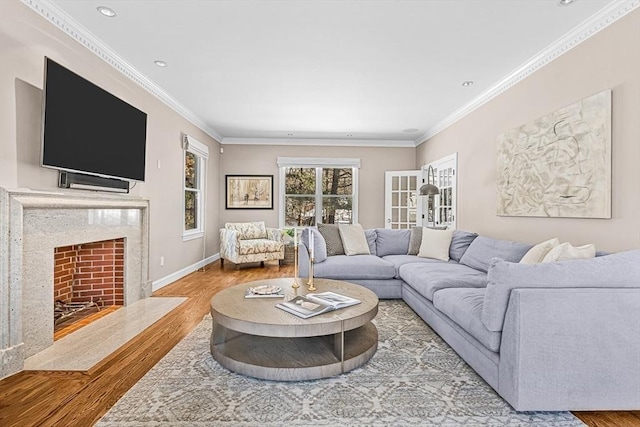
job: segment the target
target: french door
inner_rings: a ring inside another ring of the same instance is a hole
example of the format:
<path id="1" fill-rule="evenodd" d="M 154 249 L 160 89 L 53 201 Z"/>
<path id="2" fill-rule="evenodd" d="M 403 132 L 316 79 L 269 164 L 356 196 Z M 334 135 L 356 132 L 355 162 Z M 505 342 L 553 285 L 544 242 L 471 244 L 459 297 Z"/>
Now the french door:
<path id="1" fill-rule="evenodd" d="M 418 170 L 411 171 L 389 171 L 385 172 L 385 228 L 396 229 L 408 229 L 414 226 L 422 224 L 422 203 L 419 202 L 418 194 L 418 190 L 422 182 L 422 171 Z"/>
<path id="2" fill-rule="evenodd" d="M 435 181 L 434 183 L 440 191 L 440 194 L 432 198 L 425 197 L 425 205 L 424 209 L 427 214 L 425 218 L 424 226 L 429 226 L 435 221 L 435 227 L 445 227 L 456 230 L 457 204 L 457 153 L 452 154 L 429 164 L 423 166 L 422 169 L 426 183 L 427 177 L 427 172 L 430 165 L 433 168 Z"/>

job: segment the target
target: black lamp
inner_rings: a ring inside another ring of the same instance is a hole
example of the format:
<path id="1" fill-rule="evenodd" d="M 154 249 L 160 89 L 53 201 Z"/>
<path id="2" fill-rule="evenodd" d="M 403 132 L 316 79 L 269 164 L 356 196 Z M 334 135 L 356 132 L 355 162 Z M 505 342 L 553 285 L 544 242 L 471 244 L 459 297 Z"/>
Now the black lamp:
<path id="1" fill-rule="evenodd" d="M 436 185 L 432 183 L 432 177 L 435 184 L 435 175 L 432 166 L 429 166 L 427 173 L 427 183 L 421 186 L 419 190 L 419 196 L 427 196 L 429 197 L 440 194 L 440 190 Z M 435 227 L 435 215 L 432 215 L 433 227 Z"/>

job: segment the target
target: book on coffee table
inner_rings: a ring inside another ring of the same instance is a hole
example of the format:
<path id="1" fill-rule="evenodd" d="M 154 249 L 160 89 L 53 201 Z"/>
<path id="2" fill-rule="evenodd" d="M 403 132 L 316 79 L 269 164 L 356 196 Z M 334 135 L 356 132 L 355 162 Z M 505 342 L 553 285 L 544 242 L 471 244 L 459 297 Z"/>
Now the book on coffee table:
<path id="1" fill-rule="evenodd" d="M 289 301 L 276 304 L 276 307 L 302 318 L 309 318 L 320 314 L 355 305 L 360 303 L 360 300 L 331 292 L 321 292 L 323 293 L 309 294 L 302 296 L 297 296 Z"/>

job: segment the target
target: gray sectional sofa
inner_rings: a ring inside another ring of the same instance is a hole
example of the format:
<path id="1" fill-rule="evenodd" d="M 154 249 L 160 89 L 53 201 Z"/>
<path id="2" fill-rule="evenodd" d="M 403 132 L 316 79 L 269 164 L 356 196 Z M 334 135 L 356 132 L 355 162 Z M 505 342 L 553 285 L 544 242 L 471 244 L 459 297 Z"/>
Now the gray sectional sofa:
<path id="1" fill-rule="evenodd" d="M 327 256 L 325 243 L 317 228 L 303 231 L 299 262 L 300 277 L 308 276 L 309 259 L 307 253 L 309 230 L 314 233 L 314 277 L 344 280 L 363 285 L 384 299 L 401 298 L 436 332 L 491 386 L 518 411 L 593 410 L 640 410 L 640 249 L 588 259 L 529 265 L 517 263 L 532 246 L 521 243 L 495 239 L 462 231 L 454 231 L 448 262 L 408 255 L 411 230 L 374 229 L 365 231 L 371 255 L 343 255 Z"/>

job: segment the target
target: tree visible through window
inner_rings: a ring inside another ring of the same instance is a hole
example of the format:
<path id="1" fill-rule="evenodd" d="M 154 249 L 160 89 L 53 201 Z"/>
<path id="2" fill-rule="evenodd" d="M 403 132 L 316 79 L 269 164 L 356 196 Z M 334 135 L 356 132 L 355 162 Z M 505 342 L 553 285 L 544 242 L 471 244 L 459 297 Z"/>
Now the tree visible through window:
<path id="1" fill-rule="evenodd" d="M 353 219 L 354 187 L 354 168 L 289 167 L 285 167 L 284 180 L 284 226 L 307 226 L 314 225 L 318 222 L 327 223 L 351 223 Z"/>
<path id="2" fill-rule="evenodd" d="M 185 231 L 194 230 L 198 229 L 198 214 L 199 184 L 199 165 L 198 158 L 194 153 L 187 151 L 185 154 L 185 197 L 184 227 Z"/>

